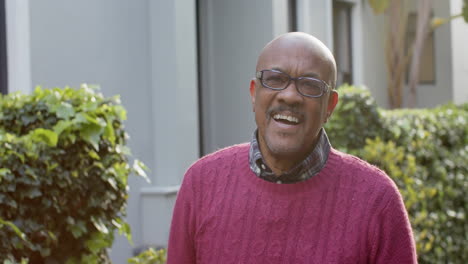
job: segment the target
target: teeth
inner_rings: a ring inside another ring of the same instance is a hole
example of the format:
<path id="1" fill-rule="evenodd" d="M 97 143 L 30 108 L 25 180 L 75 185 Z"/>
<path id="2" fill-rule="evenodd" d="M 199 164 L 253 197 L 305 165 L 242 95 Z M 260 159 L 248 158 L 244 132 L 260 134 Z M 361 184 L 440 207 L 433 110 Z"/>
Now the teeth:
<path id="1" fill-rule="evenodd" d="M 279 114 L 277 114 L 273 116 L 273 118 L 279 120 L 277 119 L 281 119 L 286 120 L 290 122 L 297 123 L 299 122 L 298 118 L 292 116 L 288 116 Z"/>

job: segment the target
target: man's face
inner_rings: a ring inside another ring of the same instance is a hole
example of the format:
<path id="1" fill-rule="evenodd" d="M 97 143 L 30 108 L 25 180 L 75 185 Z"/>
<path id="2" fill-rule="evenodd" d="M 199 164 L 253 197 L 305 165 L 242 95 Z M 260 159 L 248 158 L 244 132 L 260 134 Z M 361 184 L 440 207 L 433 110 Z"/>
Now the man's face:
<path id="1" fill-rule="evenodd" d="M 330 91 L 318 98 L 303 97 L 297 90 L 295 82 L 291 82 L 287 88 L 280 91 L 276 91 L 263 87 L 259 79 L 252 80 L 250 90 L 255 114 L 255 118 L 258 129 L 258 139 L 263 156 L 278 158 L 286 158 L 298 162 L 305 158 L 312 151 L 319 132 L 335 105 L 337 98 L 330 99 Z M 327 62 L 325 57 L 319 54 L 306 45 L 300 45 L 292 43 L 284 43 L 270 48 L 259 59 L 257 70 L 274 69 L 288 74 L 292 77 L 312 77 L 320 79 L 329 84 L 334 76 L 333 70 Z"/>

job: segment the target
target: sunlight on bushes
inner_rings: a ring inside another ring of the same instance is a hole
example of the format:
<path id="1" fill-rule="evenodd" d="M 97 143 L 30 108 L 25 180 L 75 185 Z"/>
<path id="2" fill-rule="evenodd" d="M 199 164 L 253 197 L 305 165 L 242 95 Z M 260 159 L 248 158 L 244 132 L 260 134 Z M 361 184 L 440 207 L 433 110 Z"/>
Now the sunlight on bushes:
<path id="1" fill-rule="evenodd" d="M 350 86 L 339 87 L 340 101 L 331 119 L 326 126 L 327 132 L 334 147 L 356 155 L 383 169 L 395 182 L 403 195 L 413 229 L 420 263 L 464 263 L 468 250 L 465 244 L 468 225 L 466 220 L 467 200 L 466 194 L 468 170 L 468 103 L 458 106 L 449 104 L 432 109 L 408 109 L 386 110 L 378 108 L 367 90 Z"/>

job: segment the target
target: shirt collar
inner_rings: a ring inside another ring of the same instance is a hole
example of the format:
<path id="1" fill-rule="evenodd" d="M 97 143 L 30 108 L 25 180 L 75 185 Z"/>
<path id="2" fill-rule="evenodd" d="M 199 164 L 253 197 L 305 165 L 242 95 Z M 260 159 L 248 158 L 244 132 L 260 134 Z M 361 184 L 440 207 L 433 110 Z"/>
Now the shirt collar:
<path id="1" fill-rule="evenodd" d="M 279 183 L 293 183 L 306 180 L 317 174 L 325 166 L 331 147 L 330 142 L 323 127 L 319 133 L 319 138 L 315 147 L 311 153 L 301 162 L 289 171 L 280 175 L 275 175 L 263 160 L 263 157 L 260 150 L 257 138 L 258 130 L 255 130 L 250 144 L 249 155 L 249 164 L 251 169 L 255 174 L 258 177 L 268 181 Z"/>

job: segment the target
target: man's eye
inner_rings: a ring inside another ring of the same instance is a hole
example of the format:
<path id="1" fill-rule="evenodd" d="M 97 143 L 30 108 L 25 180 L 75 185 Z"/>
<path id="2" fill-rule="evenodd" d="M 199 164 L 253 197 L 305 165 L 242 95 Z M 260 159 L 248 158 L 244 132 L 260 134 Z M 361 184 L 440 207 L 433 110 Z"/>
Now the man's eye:
<path id="1" fill-rule="evenodd" d="M 267 77 L 266 81 L 270 83 L 283 83 L 287 81 L 287 79 L 282 76 L 271 76 Z"/>

